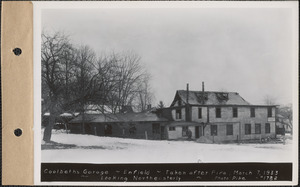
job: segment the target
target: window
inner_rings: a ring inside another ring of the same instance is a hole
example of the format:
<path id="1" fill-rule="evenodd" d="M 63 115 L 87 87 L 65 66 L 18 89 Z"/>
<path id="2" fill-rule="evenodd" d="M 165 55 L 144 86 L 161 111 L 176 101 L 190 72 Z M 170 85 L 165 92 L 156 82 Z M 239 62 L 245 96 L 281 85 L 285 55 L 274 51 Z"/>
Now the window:
<path id="1" fill-rule="evenodd" d="M 265 126 L 265 133 L 267 133 L 265 134 L 270 133 L 270 123 L 266 123 Z"/>
<path id="2" fill-rule="evenodd" d="M 255 124 L 255 134 L 261 134 L 261 124 Z"/>
<path id="3" fill-rule="evenodd" d="M 211 136 L 217 136 L 217 125 L 212 125 L 210 126 L 211 128 Z"/>
<path id="4" fill-rule="evenodd" d="M 176 119 L 181 119 L 181 109 L 177 109 L 176 112 Z"/>
<path id="5" fill-rule="evenodd" d="M 245 124 L 245 135 L 251 134 L 251 124 Z"/>
<path id="6" fill-rule="evenodd" d="M 175 127 L 169 127 L 169 131 L 175 131 Z"/>
<path id="7" fill-rule="evenodd" d="M 178 106 L 181 106 L 182 105 L 182 101 L 180 100 L 178 100 Z"/>
<path id="8" fill-rule="evenodd" d="M 216 118 L 221 118 L 221 108 L 217 107 L 216 110 Z"/>
<path id="9" fill-rule="evenodd" d="M 188 128 L 188 126 L 184 126 L 183 128 L 182 126 L 182 136 L 187 136 Z"/>
<path id="10" fill-rule="evenodd" d="M 231 124 L 227 124 L 226 127 L 226 135 L 233 135 L 233 125 Z"/>
<path id="11" fill-rule="evenodd" d="M 152 126 L 152 133 L 154 133 L 159 134 L 160 132 L 160 124 L 158 123 L 153 123 Z"/>
<path id="12" fill-rule="evenodd" d="M 238 116 L 238 108 L 234 107 L 233 108 L 233 118 L 237 118 Z"/>
<path id="13" fill-rule="evenodd" d="M 255 117 L 255 108 L 250 108 L 250 117 Z"/>
<path id="14" fill-rule="evenodd" d="M 198 108 L 198 118 L 201 119 L 202 117 L 202 108 Z"/>
<path id="15" fill-rule="evenodd" d="M 273 116 L 272 111 L 272 107 L 268 107 L 268 117 L 272 117 Z"/>

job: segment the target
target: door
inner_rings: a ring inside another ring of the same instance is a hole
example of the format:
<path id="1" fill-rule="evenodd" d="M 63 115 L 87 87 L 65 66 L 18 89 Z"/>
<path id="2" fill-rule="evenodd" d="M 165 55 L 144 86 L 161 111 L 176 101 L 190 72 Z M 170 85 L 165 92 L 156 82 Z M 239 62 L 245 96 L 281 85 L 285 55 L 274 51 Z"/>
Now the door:
<path id="1" fill-rule="evenodd" d="M 195 129 L 195 137 L 196 139 L 200 137 L 200 129 L 202 129 L 198 127 L 200 126 L 196 126 Z"/>

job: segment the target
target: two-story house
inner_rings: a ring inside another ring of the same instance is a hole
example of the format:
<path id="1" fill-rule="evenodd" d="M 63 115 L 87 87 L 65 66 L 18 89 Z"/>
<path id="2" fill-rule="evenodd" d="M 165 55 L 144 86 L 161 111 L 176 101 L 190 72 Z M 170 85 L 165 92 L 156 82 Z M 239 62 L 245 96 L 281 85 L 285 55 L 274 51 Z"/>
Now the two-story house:
<path id="1" fill-rule="evenodd" d="M 258 139 L 275 138 L 275 105 L 253 105 L 246 101 L 237 92 L 218 92 L 204 91 L 204 83 L 203 86 L 202 91 L 189 91 L 187 84 L 187 90 L 178 90 L 170 107 L 166 109 L 171 113 L 172 122 L 169 123 L 166 129 L 167 131 L 168 139 L 185 139 L 188 131 L 192 131 L 192 139 L 200 139 L 204 137 L 214 142 L 225 142 Z"/>

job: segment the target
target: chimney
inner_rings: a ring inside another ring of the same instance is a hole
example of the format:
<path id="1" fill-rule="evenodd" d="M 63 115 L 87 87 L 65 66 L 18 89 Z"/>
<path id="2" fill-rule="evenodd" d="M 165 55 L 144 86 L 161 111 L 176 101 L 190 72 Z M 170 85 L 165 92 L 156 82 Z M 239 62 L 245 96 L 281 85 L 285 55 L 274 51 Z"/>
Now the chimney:
<path id="1" fill-rule="evenodd" d="M 202 104 L 204 104 L 205 100 L 205 99 L 204 90 L 205 92 L 204 87 L 204 82 L 202 82 Z"/>
<path id="2" fill-rule="evenodd" d="M 189 103 L 189 84 L 187 82 L 186 92 L 187 90 L 187 98 L 186 101 L 188 105 Z"/>

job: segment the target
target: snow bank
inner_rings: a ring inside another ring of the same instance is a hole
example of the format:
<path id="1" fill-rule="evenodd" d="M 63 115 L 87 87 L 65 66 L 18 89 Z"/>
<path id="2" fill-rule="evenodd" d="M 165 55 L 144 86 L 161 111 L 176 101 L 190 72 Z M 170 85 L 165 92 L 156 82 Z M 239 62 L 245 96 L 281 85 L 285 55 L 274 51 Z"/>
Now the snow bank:
<path id="1" fill-rule="evenodd" d="M 58 133 L 54 133 L 52 136 L 52 141 L 62 144 L 69 144 L 76 145 L 75 147 L 63 149 L 48 149 L 42 150 L 42 162 L 63 162 L 86 163 L 176 163 L 217 162 L 288 162 L 292 161 L 292 147 L 290 141 L 286 141 L 286 144 L 204 144 L 191 141 L 144 140 L 107 137 L 102 137 L 90 135 L 85 135 Z"/>

